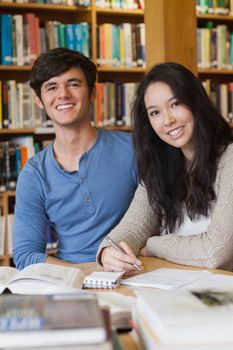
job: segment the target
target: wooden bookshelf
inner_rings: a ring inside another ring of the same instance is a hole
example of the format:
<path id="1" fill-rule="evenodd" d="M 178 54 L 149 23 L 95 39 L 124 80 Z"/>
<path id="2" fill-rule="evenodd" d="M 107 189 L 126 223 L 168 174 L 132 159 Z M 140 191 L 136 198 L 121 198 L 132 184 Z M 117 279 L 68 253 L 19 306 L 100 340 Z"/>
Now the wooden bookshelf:
<path id="1" fill-rule="evenodd" d="M 229 102 L 229 91 L 231 91 L 231 84 L 233 81 L 233 65 L 229 63 L 231 59 L 230 48 L 226 48 L 231 46 L 230 41 L 230 35 L 229 33 L 233 31 L 233 16 L 229 14 L 202 14 L 196 13 L 196 28 L 209 28 L 210 32 L 209 37 L 209 41 L 201 29 L 198 34 L 199 39 L 197 43 L 198 47 L 198 53 L 197 64 L 199 65 L 198 70 L 198 75 L 205 86 L 209 95 L 216 103 L 217 107 L 232 127 L 233 121 L 231 117 L 232 111 L 228 109 L 231 104 L 231 97 Z M 219 38 L 225 36 L 225 32 L 220 31 L 223 24 L 226 28 L 227 33 L 225 39 L 221 39 L 224 44 L 217 45 Z M 217 58 L 212 58 L 213 52 L 217 52 Z M 212 39 L 216 32 L 216 40 Z M 222 50 L 224 46 L 226 50 Z M 212 65 L 214 61 L 216 65 Z"/>

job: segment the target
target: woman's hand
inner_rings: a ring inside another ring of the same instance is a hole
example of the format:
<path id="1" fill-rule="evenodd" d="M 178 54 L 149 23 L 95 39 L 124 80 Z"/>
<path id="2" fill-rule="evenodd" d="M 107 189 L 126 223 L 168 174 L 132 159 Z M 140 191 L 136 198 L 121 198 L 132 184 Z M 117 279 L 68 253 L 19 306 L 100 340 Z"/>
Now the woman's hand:
<path id="1" fill-rule="evenodd" d="M 141 248 L 139 255 L 142 256 L 148 256 L 146 252 L 146 247 L 142 247 L 144 248 Z"/>
<path id="2" fill-rule="evenodd" d="M 109 246 L 103 249 L 101 256 L 101 261 L 103 265 L 103 267 L 105 271 L 123 271 L 127 272 L 138 271 L 137 268 L 132 264 L 135 264 L 142 268 L 142 264 L 140 260 L 138 260 L 126 242 L 122 241 L 118 243 L 124 251 L 126 253 L 120 252 L 111 246 Z"/>

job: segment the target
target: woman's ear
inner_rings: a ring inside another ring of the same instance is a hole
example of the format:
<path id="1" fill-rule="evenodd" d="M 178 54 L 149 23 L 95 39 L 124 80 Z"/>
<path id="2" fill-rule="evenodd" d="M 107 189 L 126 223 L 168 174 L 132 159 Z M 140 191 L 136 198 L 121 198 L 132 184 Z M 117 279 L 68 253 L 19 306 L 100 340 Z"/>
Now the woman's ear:
<path id="1" fill-rule="evenodd" d="M 35 96 L 35 102 L 37 106 L 41 109 L 44 109 L 44 106 L 42 102 L 38 96 Z"/>

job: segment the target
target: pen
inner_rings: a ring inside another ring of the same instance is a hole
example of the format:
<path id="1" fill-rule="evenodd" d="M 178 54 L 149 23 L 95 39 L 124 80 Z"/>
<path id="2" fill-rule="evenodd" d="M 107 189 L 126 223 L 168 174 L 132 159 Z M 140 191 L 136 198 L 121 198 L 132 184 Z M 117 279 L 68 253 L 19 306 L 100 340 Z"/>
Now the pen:
<path id="1" fill-rule="evenodd" d="M 105 237 L 108 242 L 109 242 L 111 246 L 115 248 L 117 250 L 121 252 L 126 254 L 124 250 L 122 249 L 120 245 L 119 245 L 109 237 L 107 237 L 109 236 Z M 137 270 L 141 271 L 141 269 L 138 265 L 134 264 L 133 265 Z"/>

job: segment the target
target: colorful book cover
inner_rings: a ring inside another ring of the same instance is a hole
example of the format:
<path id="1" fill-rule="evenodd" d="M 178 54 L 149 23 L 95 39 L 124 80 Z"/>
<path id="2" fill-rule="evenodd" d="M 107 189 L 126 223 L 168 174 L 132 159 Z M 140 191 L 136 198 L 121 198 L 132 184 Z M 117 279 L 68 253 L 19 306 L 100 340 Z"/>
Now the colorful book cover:
<path id="1" fill-rule="evenodd" d="M 1 14 L 0 21 L 1 41 L 1 64 L 6 65 L 12 65 L 12 16 L 9 14 Z"/>

